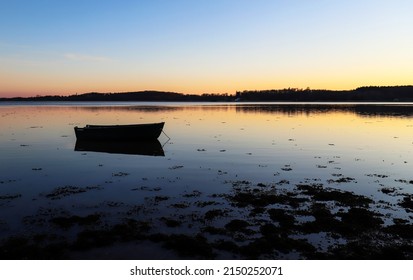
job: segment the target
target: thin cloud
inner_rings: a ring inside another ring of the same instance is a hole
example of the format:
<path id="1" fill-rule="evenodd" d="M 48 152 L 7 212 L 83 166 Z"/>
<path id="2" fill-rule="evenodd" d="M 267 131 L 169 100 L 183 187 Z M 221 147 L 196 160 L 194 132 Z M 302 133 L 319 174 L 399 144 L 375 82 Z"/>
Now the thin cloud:
<path id="1" fill-rule="evenodd" d="M 67 53 L 63 56 L 67 59 L 74 61 L 93 62 L 105 62 L 114 61 L 110 58 L 101 56 L 96 56 L 80 54 L 72 53 Z"/>

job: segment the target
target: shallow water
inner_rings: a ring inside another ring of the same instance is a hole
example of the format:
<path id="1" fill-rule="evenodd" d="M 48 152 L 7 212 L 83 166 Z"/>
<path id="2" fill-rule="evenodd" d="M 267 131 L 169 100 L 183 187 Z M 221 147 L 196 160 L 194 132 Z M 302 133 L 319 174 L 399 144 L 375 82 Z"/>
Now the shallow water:
<path id="1" fill-rule="evenodd" d="M 232 219 L 248 220 L 244 208 L 234 206 L 225 196 L 239 187 L 262 186 L 281 186 L 286 192 L 294 190 L 298 184 L 322 184 L 326 187 L 368 197 L 380 203 L 380 207 L 371 206 L 377 213 L 384 214 L 383 221 L 388 225 L 397 217 L 412 223 L 410 210 L 399 205 L 402 199 L 413 193 L 413 104 L 313 104 L 171 103 L 47 103 L 9 103 L 0 105 L 0 237 L 4 240 L 17 236 L 31 236 L 49 231 L 66 240 L 75 240 L 84 224 L 78 221 L 65 228 L 53 222 L 56 217 L 86 217 L 97 213 L 99 226 L 109 227 L 127 218 L 140 220 L 141 214 L 150 220 L 152 230 L 157 233 L 197 235 L 200 227 L 205 226 L 205 213 L 212 209 L 228 210 L 223 219 L 213 219 L 214 227 L 222 227 Z M 165 121 L 164 133 L 158 139 L 164 155 L 153 156 L 134 154 L 95 152 L 87 149 L 75 150 L 76 142 L 73 127 L 89 124 L 118 124 L 160 122 Z M 323 234 L 309 235 L 312 243 L 319 243 Z M 305 216 L 295 222 L 312 220 Z M 96 225 L 85 224 L 85 227 L 96 229 Z M 222 258 L 235 257 L 223 252 Z M 82 258 L 82 253 L 76 252 L 73 256 Z M 282 256 L 297 258 L 293 253 Z M 191 215 L 193 222 L 186 221 Z"/>

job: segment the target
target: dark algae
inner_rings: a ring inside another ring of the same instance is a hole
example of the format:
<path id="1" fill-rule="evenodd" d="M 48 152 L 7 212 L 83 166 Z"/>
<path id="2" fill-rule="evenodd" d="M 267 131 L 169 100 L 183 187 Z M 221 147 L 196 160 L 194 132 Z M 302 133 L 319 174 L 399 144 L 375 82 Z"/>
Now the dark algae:
<path id="1" fill-rule="evenodd" d="M 255 183 L 248 181 L 228 181 L 231 187 L 230 192 L 207 195 L 199 191 L 184 192 L 178 197 L 159 195 L 146 199 L 142 205 L 126 205 L 122 203 L 105 203 L 108 207 L 117 209 L 119 215 L 111 218 L 109 212 L 95 211 L 85 215 L 75 215 L 66 210 L 44 209 L 34 216 L 26 219 L 26 224 L 43 228 L 32 234 L 15 236 L 3 239 L 0 244 L 0 257 L 4 259 L 70 259 L 72 255 L 95 250 L 101 248 L 115 248 L 120 244 L 133 244 L 138 247 L 143 242 L 160 245 L 164 250 L 175 253 L 176 258 L 211 259 L 219 258 L 244 259 L 280 259 L 287 258 L 310 259 L 409 259 L 413 257 L 413 231 L 411 219 L 394 218 L 385 222 L 387 217 L 376 210 L 382 203 L 371 198 L 326 186 L 321 183 L 302 183 L 284 188 L 277 183 Z M 99 191 L 96 187 L 80 187 L 66 186 L 57 188 L 44 196 L 49 199 L 60 199 L 67 196 L 76 195 L 92 190 Z M 400 194 L 402 197 L 398 205 L 407 211 L 412 211 L 412 195 Z M 324 241 L 314 240 L 314 234 L 323 236 Z M 11 199 L 12 195 L 2 197 Z M 173 209 L 165 212 L 161 209 Z M 145 192 L 147 187 L 139 190 Z"/>

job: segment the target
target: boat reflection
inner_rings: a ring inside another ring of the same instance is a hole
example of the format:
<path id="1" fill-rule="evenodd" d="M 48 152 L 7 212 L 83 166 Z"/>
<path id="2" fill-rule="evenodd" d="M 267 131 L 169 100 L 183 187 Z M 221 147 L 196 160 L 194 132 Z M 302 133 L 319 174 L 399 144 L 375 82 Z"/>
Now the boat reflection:
<path id="1" fill-rule="evenodd" d="M 77 140 L 75 146 L 75 151 L 80 151 L 99 152 L 117 154 L 142 155 L 149 156 L 165 156 L 162 146 L 158 140 L 146 141 L 97 141 Z"/>

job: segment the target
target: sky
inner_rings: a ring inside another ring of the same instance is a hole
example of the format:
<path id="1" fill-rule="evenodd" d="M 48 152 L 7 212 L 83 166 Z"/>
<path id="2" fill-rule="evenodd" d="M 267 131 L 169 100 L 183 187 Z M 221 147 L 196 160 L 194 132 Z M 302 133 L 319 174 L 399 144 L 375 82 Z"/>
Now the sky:
<path id="1" fill-rule="evenodd" d="M 20 0 L 0 0 L 0 97 L 47 95 L 64 95 L 89 92 L 118 92 L 148 90 L 172 91 L 190 94 L 215 93 L 226 93 L 233 94 L 237 91 L 289 88 L 303 88 L 340 90 L 372 85 L 376 86 L 413 85 L 413 1 L 407 0 L 198 0 Z"/>

